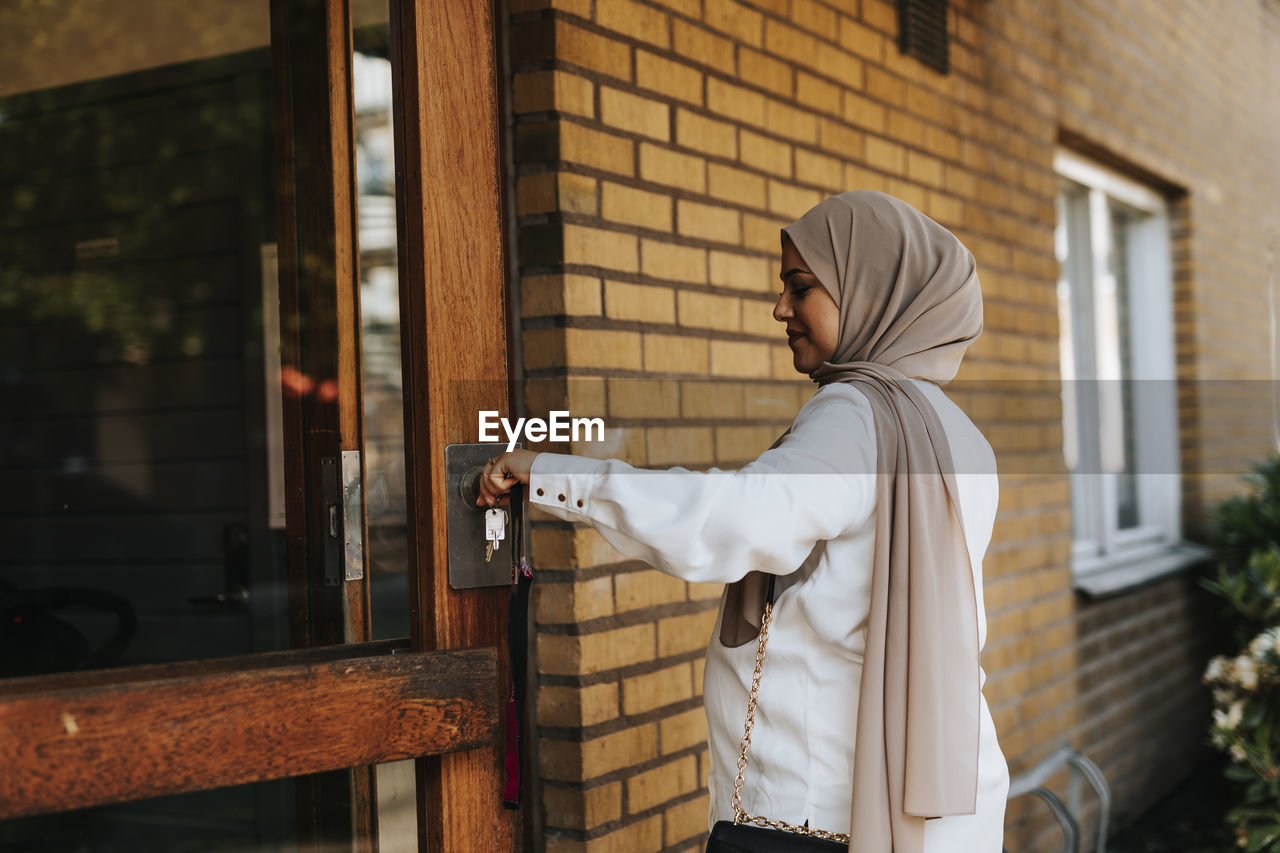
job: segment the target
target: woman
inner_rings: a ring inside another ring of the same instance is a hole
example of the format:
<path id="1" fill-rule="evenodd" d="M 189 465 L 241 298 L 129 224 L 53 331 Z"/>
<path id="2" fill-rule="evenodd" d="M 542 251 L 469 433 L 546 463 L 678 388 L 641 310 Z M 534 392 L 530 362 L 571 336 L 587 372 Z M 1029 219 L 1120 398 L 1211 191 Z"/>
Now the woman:
<path id="1" fill-rule="evenodd" d="M 492 502 L 518 481 L 528 484 L 528 499 L 564 519 L 590 523 L 619 551 L 686 580 L 728 583 L 707 655 L 704 690 L 709 725 L 711 822 L 728 819 L 764 601 L 772 586 L 773 610 L 742 799 L 746 813 L 851 836 L 851 849 L 860 853 L 1000 853 L 1008 772 L 984 697 L 978 655 L 985 638 L 980 566 L 992 532 L 998 493 L 993 453 L 977 427 L 941 392 L 981 329 L 981 296 L 972 256 L 952 234 L 907 204 L 881 193 L 857 191 L 829 198 L 782 231 L 782 290 L 773 317 L 785 325 L 795 367 L 821 386 L 776 445 L 739 472 L 640 471 L 622 462 L 520 451 L 504 454 L 487 467 L 481 501 Z"/>

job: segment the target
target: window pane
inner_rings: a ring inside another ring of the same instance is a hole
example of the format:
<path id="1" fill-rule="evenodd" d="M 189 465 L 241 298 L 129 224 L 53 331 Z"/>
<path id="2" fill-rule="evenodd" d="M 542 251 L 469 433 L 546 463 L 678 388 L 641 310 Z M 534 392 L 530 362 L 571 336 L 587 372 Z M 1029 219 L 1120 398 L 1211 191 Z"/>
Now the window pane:
<path id="1" fill-rule="evenodd" d="M 0 196 L 12 200 L 0 213 L 0 482 L 0 537 L 5 543 L 0 587 L 0 677 L 269 651 L 288 647 L 279 414 L 277 291 L 272 78 L 268 2 L 139 2 L 125 15 L 103 3 L 34 4 L 0 35 L 0 55 L 19 57 L 22 74 L 0 78 Z"/>
<path id="2" fill-rule="evenodd" d="M 1132 306 L 1129 269 L 1129 233 L 1137 215 L 1113 202 L 1109 206 L 1110 243 L 1111 249 L 1108 259 L 1109 278 L 1114 283 L 1115 327 L 1107 333 L 1113 339 L 1119 366 L 1117 386 L 1120 434 L 1115 442 L 1119 455 L 1115 471 L 1116 493 L 1116 527 L 1121 530 L 1136 527 L 1140 524 L 1139 494 L 1136 465 L 1132 335 Z"/>
<path id="3" fill-rule="evenodd" d="M 1075 560 L 1116 556 L 1120 550 L 1156 540 L 1162 529 L 1176 537 L 1176 494 L 1170 514 L 1169 495 L 1153 487 L 1150 473 L 1176 468 L 1176 407 L 1160 385 L 1173 375 L 1170 277 L 1165 216 L 1159 195 L 1125 177 L 1064 151 L 1054 159 L 1061 179 L 1055 244 L 1061 269 L 1058 294 L 1061 333 L 1060 354 L 1063 383 L 1064 459 L 1071 474 Z"/>
<path id="4" fill-rule="evenodd" d="M 1097 477 L 1088 475 L 1090 470 L 1096 470 L 1096 421 L 1095 383 L 1081 380 L 1094 372 L 1090 350 L 1090 326 L 1088 313 L 1090 286 L 1087 191 L 1075 184 L 1065 184 L 1058 198 L 1058 223 L 1055 233 L 1055 248 L 1060 267 L 1060 276 L 1057 289 L 1060 329 L 1060 361 L 1063 415 L 1064 459 L 1072 481 L 1073 537 L 1077 543 L 1097 539 L 1093 509 L 1097 500 L 1098 486 Z"/>
<path id="5" fill-rule="evenodd" d="M 389 16 L 385 0 L 362 0 L 352 5 L 354 48 L 352 60 L 355 124 L 362 364 L 363 436 L 367 482 L 367 546 L 373 639 L 409 636 L 407 555 L 407 517 L 404 483 L 404 428 L 397 250 L 391 68 L 389 57 Z"/>

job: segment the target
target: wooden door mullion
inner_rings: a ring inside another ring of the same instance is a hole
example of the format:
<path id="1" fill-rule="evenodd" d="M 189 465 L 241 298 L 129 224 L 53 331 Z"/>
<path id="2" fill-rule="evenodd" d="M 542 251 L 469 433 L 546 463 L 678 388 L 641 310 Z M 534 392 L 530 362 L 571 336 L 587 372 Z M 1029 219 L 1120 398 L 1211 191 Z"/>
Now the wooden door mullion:
<path id="1" fill-rule="evenodd" d="M 412 643 L 420 650 L 484 646 L 496 648 L 502 680 L 494 687 L 505 697 L 509 682 L 506 655 L 506 589 L 450 590 L 448 579 L 445 507 L 448 489 L 443 462 L 445 444 L 476 441 L 477 409 L 508 409 L 505 241 L 495 16 L 492 0 L 462 0 L 446 3 L 391 0 L 391 46 L 396 164 L 403 366 Z M 502 806 L 503 756 L 501 744 L 418 762 L 420 850 L 457 852 L 519 849 L 518 816 Z"/>

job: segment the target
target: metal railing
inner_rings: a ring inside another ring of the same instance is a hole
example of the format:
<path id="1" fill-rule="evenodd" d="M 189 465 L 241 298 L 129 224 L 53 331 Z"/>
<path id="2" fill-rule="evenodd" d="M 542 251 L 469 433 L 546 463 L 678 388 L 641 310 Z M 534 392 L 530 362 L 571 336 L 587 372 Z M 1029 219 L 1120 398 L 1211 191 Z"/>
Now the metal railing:
<path id="1" fill-rule="evenodd" d="M 1064 837 L 1063 853 L 1079 853 L 1080 845 L 1079 816 L 1081 812 L 1082 784 L 1086 780 L 1095 791 L 1100 804 L 1095 853 L 1105 853 L 1111 802 L 1110 788 L 1098 767 L 1089 759 L 1068 745 L 1059 747 L 1029 770 L 1011 779 L 1008 800 L 1028 794 L 1039 797 L 1052 811 L 1063 831 Z M 1066 803 L 1054 792 L 1045 787 L 1046 781 L 1065 767 L 1071 769 Z"/>

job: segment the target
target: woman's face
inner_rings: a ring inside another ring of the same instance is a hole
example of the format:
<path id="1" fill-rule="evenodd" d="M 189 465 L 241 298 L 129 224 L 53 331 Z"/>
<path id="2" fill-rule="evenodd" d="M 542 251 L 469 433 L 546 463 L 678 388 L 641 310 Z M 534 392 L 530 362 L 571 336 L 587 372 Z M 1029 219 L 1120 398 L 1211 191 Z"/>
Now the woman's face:
<path id="1" fill-rule="evenodd" d="M 781 267 L 782 290 L 773 312 L 774 319 L 785 324 L 788 342 L 793 354 L 793 365 L 798 372 L 808 374 L 833 357 L 839 338 L 839 308 L 830 294 L 808 267 L 790 239 L 783 236 Z"/>

